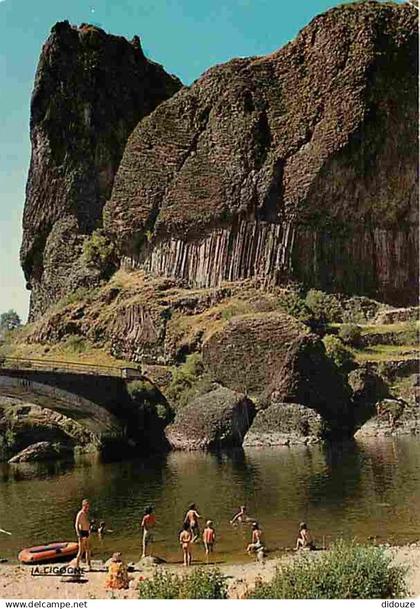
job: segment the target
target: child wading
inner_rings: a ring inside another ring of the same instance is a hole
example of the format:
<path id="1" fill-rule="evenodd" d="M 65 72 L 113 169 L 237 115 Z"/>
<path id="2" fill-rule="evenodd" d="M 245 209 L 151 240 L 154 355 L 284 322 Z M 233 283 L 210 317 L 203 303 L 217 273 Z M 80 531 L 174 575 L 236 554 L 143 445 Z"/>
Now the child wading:
<path id="1" fill-rule="evenodd" d="M 198 520 L 202 517 L 198 513 L 197 509 L 194 503 L 189 506 L 189 507 L 184 519 L 184 524 L 187 524 L 192 535 L 192 542 L 195 542 L 198 538 L 200 533 L 199 529 Z"/>
<path id="2" fill-rule="evenodd" d="M 153 508 L 150 506 L 145 509 L 143 518 L 141 524 L 141 528 L 143 529 L 142 544 L 142 558 L 145 558 L 147 554 L 147 548 L 150 547 L 153 541 L 153 537 L 152 530 L 156 523 L 156 519 L 152 512 L 153 512 Z"/>
<path id="3" fill-rule="evenodd" d="M 192 535 L 189 524 L 185 522 L 182 530 L 179 536 L 179 540 L 183 553 L 183 558 L 184 566 L 190 566 L 192 561 L 192 555 L 191 551 L 192 541 Z"/>
<path id="4" fill-rule="evenodd" d="M 213 523 L 210 519 L 206 522 L 206 526 L 203 532 L 203 541 L 205 549 L 206 555 L 206 562 L 210 561 L 209 560 L 209 554 L 213 552 L 215 540 L 215 531 L 213 527 Z"/>

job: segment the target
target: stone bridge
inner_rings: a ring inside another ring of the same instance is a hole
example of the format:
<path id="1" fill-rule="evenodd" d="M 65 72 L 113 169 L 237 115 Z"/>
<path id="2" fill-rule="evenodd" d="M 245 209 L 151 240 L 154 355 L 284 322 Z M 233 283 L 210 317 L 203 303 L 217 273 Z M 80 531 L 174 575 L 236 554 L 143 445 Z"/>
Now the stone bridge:
<path id="1" fill-rule="evenodd" d="M 40 360 L 5 358 L 0 368 L 0 396 L 14 398 L 60 412 L 81 424 L 102 443 L 114 439 L 131 438 L 135 440 L 142 432 L 139 414 L 139 405 L 132 400 L 127 389 L 128 381 L 135 379 L 146 379 L 138 369 L 122 368 Z"/>

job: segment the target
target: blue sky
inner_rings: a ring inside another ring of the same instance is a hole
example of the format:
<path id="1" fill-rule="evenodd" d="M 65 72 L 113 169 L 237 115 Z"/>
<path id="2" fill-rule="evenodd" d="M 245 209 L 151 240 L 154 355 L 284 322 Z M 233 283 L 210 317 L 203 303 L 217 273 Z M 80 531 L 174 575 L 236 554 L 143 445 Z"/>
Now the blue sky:
<path id="1" fill-rule="evenodd" d="M 24 280 L 19 264 L 19 249 L 21 237 L 21 219 L 24 201 L 24 192 L 30 152 L 28 123 L 30 96 L 39 53 L 52 25 L 57 21 L 67 19 L 72 23 L 92 22 L 110 32 L 131 38 L 135 33 L 141 37 L 143 48 L 147 55 L 181 78 L 188 85 L 210 66 L 240 56 L 266 54 L 282 46 L 289 40 L 316 15 L 337 4 L 338 0 L 79 0 L 0 0 L 0 257 L 0 312 L 14 307 L 24 319 L 27 314 L 29 294 L 25 289 Z"/>

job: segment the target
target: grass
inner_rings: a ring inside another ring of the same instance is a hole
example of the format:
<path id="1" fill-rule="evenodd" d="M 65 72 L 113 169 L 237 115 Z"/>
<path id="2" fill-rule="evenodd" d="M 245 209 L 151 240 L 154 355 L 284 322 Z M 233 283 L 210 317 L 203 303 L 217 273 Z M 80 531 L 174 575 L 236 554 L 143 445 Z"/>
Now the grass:
<path id="1" fill-rule="evenodd" d="M 407 568 L 392 564 L 392 556 L 381 548 L 340 541 L 334 544 L 330 551 L 318 557 L 306 554 L 299 557 L 292 563 L 279 568 L 271 581 L 266 583 L 260 581 L 247 598 L 260 599 L 377 599 L 404 598 L 408 593 L 405 580 Z"/>
<path id="2" fill-rule="evenodd" d="M 371 361 L 398 361 L 412 359 L 420 356 L 420 349 L 418 346 L 408 345 L 376 345 L 362 349 L 354 349 L 353 351 L 356 361 L 362 362 Z"/>
<path id="3" fill-rule="evenodd" d="M 227 599 L 227 578 L 217 569 L 208 569 L 198 568 L 192 570 L 188 574 L 181 576 L 161 570 L 156 571 L 152 578 L 147 579 L 140 581 L 138 590 L 140 599 Z"/>

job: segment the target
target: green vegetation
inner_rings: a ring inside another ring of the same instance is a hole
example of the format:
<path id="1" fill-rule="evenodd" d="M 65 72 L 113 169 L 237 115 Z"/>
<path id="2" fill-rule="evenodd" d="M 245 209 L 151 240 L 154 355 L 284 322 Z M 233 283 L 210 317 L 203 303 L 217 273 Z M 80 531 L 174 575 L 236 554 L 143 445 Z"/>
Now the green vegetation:
<path id="1" fill-rule="evenodd" d="M 8 331 L 13 330 L 21 326 L 21 321 L 19 315 L 12 309 L 5 312 L 0 315 L 0 329 Z"/>
<path id="2" fill-rule="evenodd" d="M 11 456 L 16 440 L 16 434 L 11 427 L 7 427 L 5 431 L 0 434 L 0 461 L 6 461 Z"/>
<path id="3" fill-rule="evenodd" d="M 165 571 L 157 571 L 152 578 L 141 581 L 139 585 L 139 598 L 144 599 L 223 599 L 227 598 L 227 588 L 226 577 L 217 569 L 206 570 L 202 569 L 193 569 L 189 574 L 182 576 L 171 574 Z"/>
<path id="4" fill-rule="evenodd" d="M 327 355 L 334 363 L 342 373 L 346 374 L 355 367 L 355 363 L 353 353 L 337 336 L 331 335 L 326 335 L 323 340 Z"/>
<path id="5" fill-rule="evenodd" d="M 296 292 L 286 292 L 279 300 L 279 305 L 285 312 L 299 320 L 305 323 L 309 321 L 311 317 L 311 311 L 305 302 L 305 300 Z"/>
<path id="6" fill-rule="evenodd" d="M 259 582 L 248 597 L 256 599 L 367 599 L 378 599 L 401 598 L 407 595 L 405 579 L 407 568 L 392 565 L 392 557 L 380 548 L 339 541 L 332 547 L 330 551 L 319 557 L 312 555 L 302 555 L 292 563 L 278 569 L 273 579 L 267 583 Z"/>
<path id="7" fill-rule="evenodd" d="M 86 341 L 82 336 L 76 335 L 72 335 L 66 340 L 65 345 L 68 350 L 74 353 L 79 354 L 85 352 L 87 347 Z"/>
<path id="8" fill-rule="evenodd" d="M 360 344 L 361 336 L 361 329 L 358 325 L 352 324 L 343 324 L 340 328 L 338 335 L 344 344 L 349 346 L 356 347 Z"/>
<path id="9" fill-rule="evenodd" d="M 115 255 L 115 245 L 102 229 L 96 229 L 86 240 L 83 245 L 83 255 L 86 263 L 95 267 L 100 270 L 105 274 L 109 273 L 114 269 Z"/>
<path id="10" fill-rule="evenodd" d="M 305 299 L 305 303 L 315 320 L 322 323 L 331 323 L 340 321 L 342 317 L 342 308 L 339 301 L 335 295 L 326 293 L 319 290 L 312 289 L 308 291 Z"/>
<path id="11" fill-rule="evenodd" d="M 211 380 L 208 376 L 204 374 L 204 368 L 201 355 L 196 353 L 187 356 L 185 363 L 180 366 L 173 368 L 172 380 L 168 387 L 166 394 L 170 402 L 178 407 L 184 406 L 195 397 L 209 391 L 213 388 L 213 384 Z"/>

